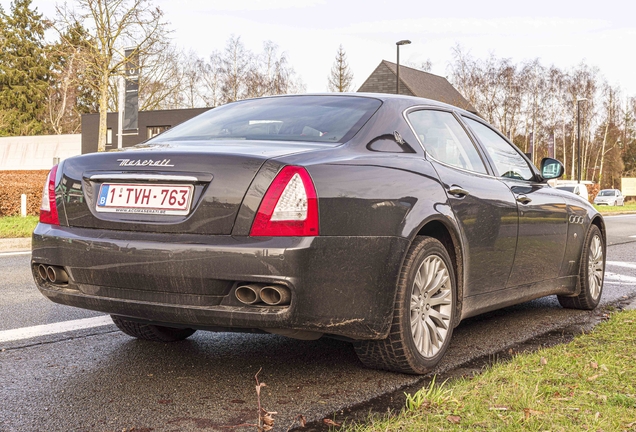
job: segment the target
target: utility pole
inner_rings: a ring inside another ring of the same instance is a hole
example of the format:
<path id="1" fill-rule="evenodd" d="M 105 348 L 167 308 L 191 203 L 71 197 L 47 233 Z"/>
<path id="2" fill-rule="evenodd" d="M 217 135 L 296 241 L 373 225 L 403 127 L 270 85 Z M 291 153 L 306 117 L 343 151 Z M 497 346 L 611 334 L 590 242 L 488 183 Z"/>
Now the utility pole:
<path id="1" fill-rule="evenodd" d="M 411 44 L 411 40 L 402 40 L 397 42 L 396 41 L 397 51 L 397 71 L 396 90 L 396 94 L 399 94 L 400 80 L 399 75 L 400 77 L 400 59 L 399 61 L 400 47 L 402 45 L 406 45 Z"/>

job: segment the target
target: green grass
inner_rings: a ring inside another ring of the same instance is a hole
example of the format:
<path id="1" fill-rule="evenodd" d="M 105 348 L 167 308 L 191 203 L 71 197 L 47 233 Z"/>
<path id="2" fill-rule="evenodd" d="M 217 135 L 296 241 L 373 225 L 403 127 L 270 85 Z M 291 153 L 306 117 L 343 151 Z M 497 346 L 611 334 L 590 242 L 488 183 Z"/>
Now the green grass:
<path id="1" fill-rule="evenodd" d="M 597 210 L 603 214 L 609 214 L 617 212 L 630 211 L 636 211 L 636 203 L 632 202 L 628 202 L 623 206 L 614 206 L 600 205 L 602 206 L 594 205 Z"/>
<path id="2" fill-rule="evenodd" d="M 0 217 L 0 238 L 9 238 L 30 237 L 34 229 L 38 222 L 39 218 L 38 216 L 28 216 L 24 217 L 14 216 L 8 216 L 4 217 Z"/>
<path id="3" fill-rule="evenodd" d="M 497 364 L 477 376 L 439 384 L 435 382 L 412 395 L 408 395 L 405 409 L 399 414 L 369 418 L 367 424 L 347 425 L 344 429 L 350 431 L 458 431 L 462 430 L 505 431 L 636 431 L 636 317 L 636 310 L 613 314 L 609 321 L 598 326 L 592 333 L 580 336 L 570 343 L 515 357 L 510 362 Z"/>

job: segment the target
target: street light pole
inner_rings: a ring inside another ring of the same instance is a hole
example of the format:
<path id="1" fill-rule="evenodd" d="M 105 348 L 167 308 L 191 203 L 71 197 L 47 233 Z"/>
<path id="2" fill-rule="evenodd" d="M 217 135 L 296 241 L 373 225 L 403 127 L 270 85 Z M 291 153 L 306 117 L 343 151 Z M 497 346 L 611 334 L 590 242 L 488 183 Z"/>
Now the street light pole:
<path id="1" fill-rule="evenodd" d="M 578 98 L 577 101 L 577 181 L 580 185 L 581 179 L 581 122 L 581 110 L 580 108 L 581 102 L 587 102 L 587 98 Z"/>
<path id="2" fill-rule="evenodd" d="M 411 41 L 409 40 L 402 40 L 397 42 L 396 41 L 397 53 L 397 71 L 396 76 L 397 74 L 396 87 L 396 94 L 399 94 L 399 89 L 400 77 L 399 79 L 400 73 L 400 62 L 399 58 L 400 48 L 401 45 L 407 45 L 411 43 Z"/>

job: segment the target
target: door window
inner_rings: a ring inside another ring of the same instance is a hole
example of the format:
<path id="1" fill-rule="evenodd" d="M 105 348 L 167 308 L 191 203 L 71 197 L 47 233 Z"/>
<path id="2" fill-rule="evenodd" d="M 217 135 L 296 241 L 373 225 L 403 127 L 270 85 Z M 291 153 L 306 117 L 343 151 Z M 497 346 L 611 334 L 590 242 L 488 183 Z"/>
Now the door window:
<path id="1" fill-rule="evenodd" d="M 467 170 L 485 174 L 486 170 L 482 160 L 474 145 L 463 128 L 451 113 L 431 110 L 421 110 L 409 113 L 408 118 L 426 151 L 435 159 L 444 163 Z"/>
<path id="2" fill-rule="evenodd" d="M 530 180 L 535 176 L 525 160 L 513 146 L 506 141 L 493 130 L 479 122 L 468 118 L 464 118 L 468 124 L 484 146 L 494 163 L 499 175 L 505 177 L 521 180 Z"/>

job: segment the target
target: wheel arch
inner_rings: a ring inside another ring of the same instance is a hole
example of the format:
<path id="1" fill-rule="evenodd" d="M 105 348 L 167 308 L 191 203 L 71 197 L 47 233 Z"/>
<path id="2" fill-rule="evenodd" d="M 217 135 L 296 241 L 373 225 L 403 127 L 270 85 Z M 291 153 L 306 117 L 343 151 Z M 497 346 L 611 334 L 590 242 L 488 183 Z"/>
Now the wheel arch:
<path id="1" fill-rule="evenodd" d="M 598 215 L 594 216 L 591 222 L 591 225 L 596 225 L 599 229 L 600 230 L 602 235 L 603 235 L 604 244 L 605 244 L 606 236 L 606 232 L 604 220 L 600 214 L 596 214 Z"/>
<path id="2" fill-rule="evenodd" d="M 464 293 L 464 255 L 459 234 L 453 226 L 443 219 L 439 218 L 425 220 L 411 240 L 411 242 L 418 236 L 426 236 L 434 238 L 441 242 L 451 257 L 454 272 L 456 277 L 457 287 L 456 310 L 454 326 L 457 326 L 461 320 L 461 316 Z"/>

